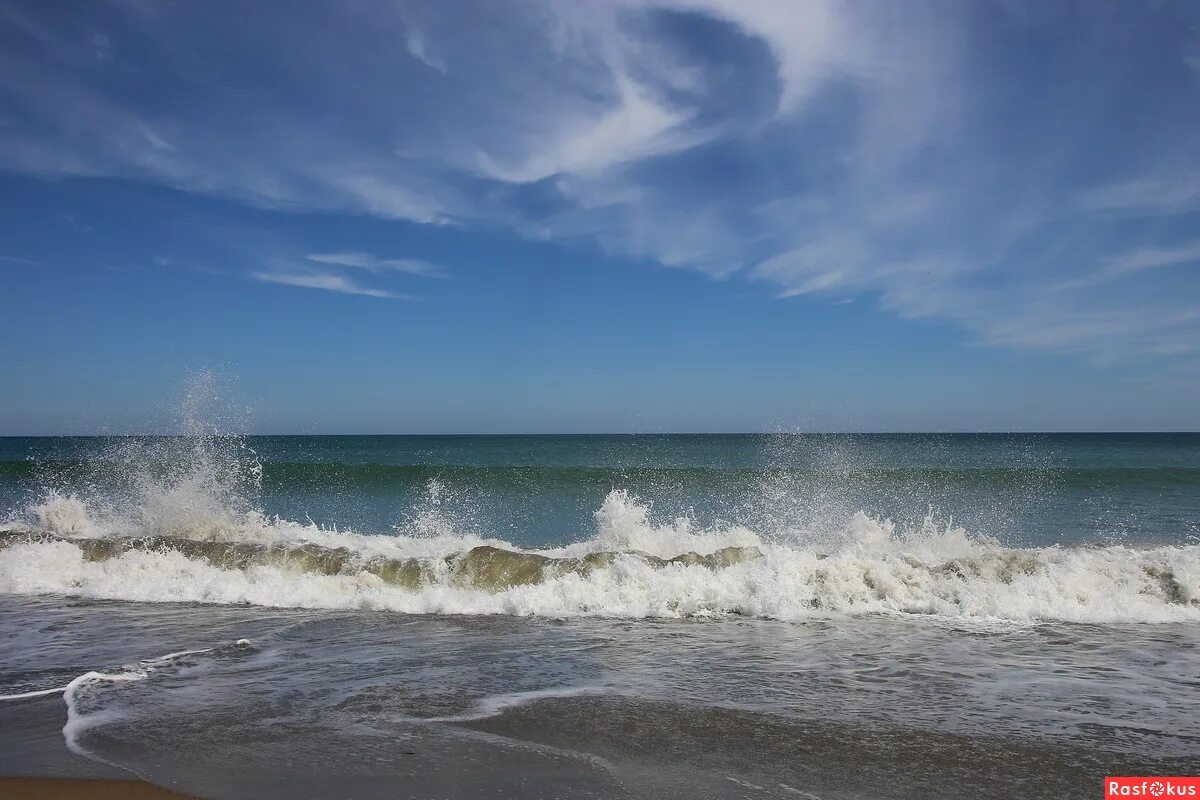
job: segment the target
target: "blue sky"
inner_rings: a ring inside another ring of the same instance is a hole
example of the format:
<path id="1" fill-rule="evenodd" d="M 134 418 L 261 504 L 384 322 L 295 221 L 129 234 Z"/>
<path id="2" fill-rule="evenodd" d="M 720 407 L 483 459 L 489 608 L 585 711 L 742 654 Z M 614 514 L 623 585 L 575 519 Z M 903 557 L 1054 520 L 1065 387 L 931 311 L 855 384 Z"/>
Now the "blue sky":
<path id="1" fill-rule="evenodd" d="M 1200 6 L 1189 2 L 797 2 L 714 0 L 501 3 L 317 2 L 299 4 L 109 0 L 67 5 L 3 0 L 0 12 L 0 434 L 166 430 L 179 389 L 196 370 L 216 371 L 253 431 L 383 432 L 1200 429 Z"/>

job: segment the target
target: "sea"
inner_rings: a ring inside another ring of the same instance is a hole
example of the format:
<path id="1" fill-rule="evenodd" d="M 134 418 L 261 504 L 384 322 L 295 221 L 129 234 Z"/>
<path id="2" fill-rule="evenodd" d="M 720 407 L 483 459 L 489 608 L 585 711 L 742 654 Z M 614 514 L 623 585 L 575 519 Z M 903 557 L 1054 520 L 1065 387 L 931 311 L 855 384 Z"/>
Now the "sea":
<path id="1" fill-rule="evenodd" d="M 15 742 L 31 709 L 56 709 L 64 752 L 200 797 L 877 798 L 1102 797 L 1104 776 L 1200 773 L 1200 434 L 846 434 L 463 436 L 236 436 L 195 425 L 177 436 L 0 438 L 0 722 Z"/>

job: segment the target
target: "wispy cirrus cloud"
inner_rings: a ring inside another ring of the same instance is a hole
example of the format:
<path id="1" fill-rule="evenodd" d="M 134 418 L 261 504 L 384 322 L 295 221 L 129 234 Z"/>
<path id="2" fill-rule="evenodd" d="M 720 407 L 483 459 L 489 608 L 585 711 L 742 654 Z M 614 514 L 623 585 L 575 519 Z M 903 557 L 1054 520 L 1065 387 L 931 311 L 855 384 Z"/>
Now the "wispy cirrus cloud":
<path id="1" fill-rule="evenodd" d="M 1200 266 L 1200 241 L 1171 247 L 1149 247 L 1136 249 L 1105 258 L 1099 263 L 1098 268 L 1090 270 L 1084 274 L 1055 284 L 1054 288 L 1059 291 L 1071 290 L 1100 285 L 1130 277 L 1149 270 L 1194 265 Z"/>
<path id="2" fill-rule="evenodd" d="M 1193 309 L 1200 298 L 1187 244 L 1200 221 L 1200 112 L 1194 38 L 1200 11 L 1189 4 L 1048 6 L 1031 0 L 971 7 L 915 0 L 911 3 L 747 0 L 614 0 L 591 3 L 534 2 L 510 6 L 371 0 L 346 8 L 311 4 L 292 9 L 214 3 L 134 6 L 100 0 L 67 16 L 33 0 L 5 3 L 0 38 L 0 168 L 44 175 L 109 176 L 151 182 L 273 209 L 360 214 L 458 228 L 498 228 L 770 287 L 776 295 L 872 299 L 889 314 L 950 321 L 975 343 L 1102 356 L 1182 355 L 1200 331 Z M 348 271 L 439 277 L 446 271 L 426 262 L 350 251 L 312 253 L 296 266 L 257 272 L 300 286 L 383 297 Z M 220 24 L 236 12 L 238 27 Z"/>
<path id="3" fill-rule="evenodd" d="M 307 254 L 299 265 L 284 255 L 271 254 L 269 250 L 262 256 L 270 267 L 251 271 L 250 276 L 257 281 L 296 287 L 316 289 L 338 293 L 390 299 L 413 300 L 417 299 L 414 295 L 364 283 L 351 275 L 349 271 L 359 271 L 377 275 L 388 273 L 427 278 L 444 278 L 449 276 L 442 268 L 430 262 L 418 259 L 382 258 L 365 252 L 351 251 Z M 252 247 L 263 247 L 261 242 Z"/>
<path id="4" fill-rule="evenodd" d="M 372 272 L 394 272 L 421 277 L 438 278 L 448 277 L 448 273 L 440 266 L 424 260 L 407 258 L 383 258 L 366 253 L 349 251 L 345 252 L 309 254 L 305 256 L 307 261 L 328 265 L 368 270 Z"/>
<path id="5" fill-rule="evenodd" d="M 33 266 L 40 266 L 42 262 L 32 259 L 22 257 L 8 256 L 0 255 L 0 262 L 5 262 Z"/>
<path id="6" fill-rule="evenodd" d="M 1168 248 L 1154 247 L 1140 249 L 1121 254 L 1107 260 L 1104 264 L 1105 270 L 1112 273 L 1121 274 L 1150 269 L 1196 263 L 1200 263 L 1200 241 Z"/>
<path id="7" fill-rule="evenodd" d="M 256 271 L 251 273 L 251 277 L 258 281 L 302 288 L 315 289 L 337 293 L 389 299 L 416 299 L 411 296 L 382 289 L 365 286 L 343 275 L 313 272 Z"/>
<path id="8" fill-rule="evenodd" d="M 410 55 L 414 58 L 427 66 L 444 74 L 447 69 L 446 64 L 430 51 L 420 30 L 410 27 L 405 32 L 405 44 Z"/>
<path id="9" fill-rule="evenodd" d="M 1146 176 L 1096 187 L 1081 192 L 1079 197 L 1081 205 L 1088 210 L 1152 216 L 1179 213 L 1200 209 L 1200 169 L 1193 172 L 1186 168 L 1182 171 L 1164 175 Z"/>

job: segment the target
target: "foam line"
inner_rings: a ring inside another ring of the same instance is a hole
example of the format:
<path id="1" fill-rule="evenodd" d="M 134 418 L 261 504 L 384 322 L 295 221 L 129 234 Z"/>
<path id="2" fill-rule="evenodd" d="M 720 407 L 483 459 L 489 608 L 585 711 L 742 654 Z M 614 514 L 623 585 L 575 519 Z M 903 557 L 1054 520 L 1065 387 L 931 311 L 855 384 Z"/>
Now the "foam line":
<path id="1" fill-rule="evenodd" d="M 13 701 L 29 699 L 55 695 L 64 693 L 68 687 L 64 686 L 55 688 L 16 694 L 0 695 L 0 701 Z"/>
<path id="2" fill-rule="evenodd" d="M 67 711 L 67 720 L 62 730 L 66 746 L 73 752 L 91 758 L 96 757 L 79 744 L 79 736 L 93 725 L 92 720 L 105 718 L 105 712 L 86 713 L 80 710 L 80 691 L 86 687 L 98 684 L 136 682 L 148 678 L 157 670 L 183 657 L 213 652 L 216 648 L 202 648 L 177 651 L 153 658 L 139 661 L 136 665 L 127 666 L 112 672 L 89 671 L 78 676 L 62 687 L 8 695 L 0 695 L 0 701 L 15 701 L 62 694 Z M 234 643 L 234 647 L 247 647 L 252 643 L 246 639 L 239 639 Z"/>

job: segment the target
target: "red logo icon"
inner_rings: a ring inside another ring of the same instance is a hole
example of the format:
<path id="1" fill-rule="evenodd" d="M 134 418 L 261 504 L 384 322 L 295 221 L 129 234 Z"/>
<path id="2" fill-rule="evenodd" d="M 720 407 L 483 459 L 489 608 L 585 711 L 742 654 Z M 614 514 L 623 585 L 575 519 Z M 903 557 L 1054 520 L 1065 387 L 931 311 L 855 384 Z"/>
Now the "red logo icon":
<path id="1" fill-rule="evenodd" d="M 1200 776 L 1149 776 L 1135 777 L 1123 776 L 1117 777 L 1112 776 L 1104 778 L 1104 800 L 1116 800 L 1120 798 L 1147 798 L 1169 800 L 1173 798 L 1193 798 L 1200 800 Z"/>

